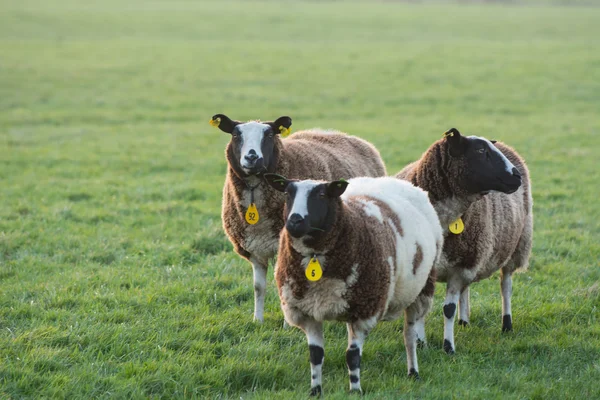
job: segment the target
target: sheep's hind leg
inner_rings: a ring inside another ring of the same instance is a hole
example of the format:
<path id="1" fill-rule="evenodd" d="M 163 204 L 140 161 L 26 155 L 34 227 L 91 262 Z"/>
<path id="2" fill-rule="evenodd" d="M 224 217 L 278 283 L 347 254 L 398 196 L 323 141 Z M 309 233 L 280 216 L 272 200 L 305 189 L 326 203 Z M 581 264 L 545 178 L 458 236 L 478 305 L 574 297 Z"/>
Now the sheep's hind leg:
<path id="1" fill-rule="evenodd" d="M 414 303 L 409 306 L 409 309 L 416 314 L 414 316 L 415 320 L 414 327 L 416 334 L 416 343 L 417 347 L 422 348 L 426 346 L 425 321 L 425 316 L 429 311 L 433 302 L 433 298 L 435 290 L 436 273 L 434 268 L 432 269 L 424 286 Z"/>
<path id="2" fill-rule="evenodd" d="M 458 324 L 462 326 L 468 326 L 470 321 L 470 297 L 469 286 L 466 286 L 463 290 L 460 295 L 459 304 L 459 319 Z"/>
<path id="3" fill-rule="evenodd" d="M 422 318 L 417 319 L 415 323 L 416 339 L 416 343 L 418 348 L 424 348 L 428 345 L 427 344 L 425 329 L 425 324 L 424 317 L 420 317 Z"/>
<path id="4" fill-rule="evenodd" d="M 250 258 L 253 268 L 254 292 L 254 321 L 261 323 L 264 321 L 264 305 L 266 288 L 266 284 L 267 266 L 260 263 L 254 258 Z"/>
<path id="5" fill-rule="evenodd" d="M 322 370 L 324 359 L 324 347 L 323 326 L 322 322 L 311 320 L 303 324 L 302 327 L 306 334 L 309 347 L 311 370 L 311 387 L 310 396 L 320 396 L 322 393 Z"/>
<path id="6" fill-rule="evenodd" d="M 454 322 L 456 310 L 456 306 L 459 299 L 460 288 L 461 286 L 455 281 L 449 280 L 447 284 L 446 296 L 443 307 L 444 317 L 444 342 L 443 347 L 447 354 L 455 354 L 454 333 Z"/>
<path id="7" fill-rule="evenodd" d="M 360 382 L 360 365 L 364 341 L 376 322 L 375 318 L 371 319 L 365 320 L 360 320 L 356 322 L 347 324 L 348 336 L 348 347 L 346 351 L 346 359 L 350 382 L 350 391 L 355 392 L 362 393 Z"/>
<path id="8" fill-rule="evenodd" d="M 416 307 L 409 307 L 405 310 L 404 333 L 404 340 L 407 358 L 407 362 L 408 376 L 419 380 L 417 355 L 416 351 L 417 347 L 417 340 L 418 336 L 417 329 L 417 316 Z"/>
<path id="9" fill-rule="evenodd" d="M 507 332 L 512 331 L 512 317 L 511 306 L 512 284 L 512 272 L 507 269 L 503 268 L 501 271 L 501 283 L 502 305 L 502 313 L 503 317 L 502 328 L 502 332 Z"/>

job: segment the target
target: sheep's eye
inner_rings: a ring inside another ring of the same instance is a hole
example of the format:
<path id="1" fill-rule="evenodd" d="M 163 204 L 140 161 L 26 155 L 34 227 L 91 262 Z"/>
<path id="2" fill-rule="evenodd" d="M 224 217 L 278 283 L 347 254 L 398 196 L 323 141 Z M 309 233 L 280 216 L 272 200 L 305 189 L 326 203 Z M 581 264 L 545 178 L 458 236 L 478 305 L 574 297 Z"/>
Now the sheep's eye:
<path id="1" fill-rule="evenodd" d="M 269 132 L 268 136 L 269 138 L 273 138 L 273 136 L 274 136 L 272 132 Z"/>
<path id="2" fill-rule="evenodd" d="M 319 194 L 319 198 L 323 199 L 326 196 L 324 192 L 320 192 Z"/>
<path id="3" fill-rule="evenodd" d="M 482 154 L 485 153 L 485 149 L 483 148 L 479 149 L 477 151 Z"/>

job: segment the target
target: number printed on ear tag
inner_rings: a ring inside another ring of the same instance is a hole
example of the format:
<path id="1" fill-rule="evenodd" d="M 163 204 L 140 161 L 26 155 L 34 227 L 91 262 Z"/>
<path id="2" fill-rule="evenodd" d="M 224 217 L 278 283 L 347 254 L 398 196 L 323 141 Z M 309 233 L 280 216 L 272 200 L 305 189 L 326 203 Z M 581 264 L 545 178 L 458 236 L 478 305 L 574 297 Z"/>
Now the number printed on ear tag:
<path id="1" fill-rule="evenodd" d="M 322 271 L 321 266 L 317 258 L 313 257 L 310 261 L 305 272 L 305 274 L 308 280 L 313 281 L 317 281 L 321 279 L 322 275 Z"/>
<path id="2" fill-rule="evenodd" d="M 459 234 L 463 232 L 464 228 L 464 224 L 462 220 L 463 219 L 459 217 L 458 219 L 452 222 L 449 226 L 449 230 L 454 234 Z"/>
<path id="3" fill-rule="evenodd" d="M 245 218 L 248 224 L 254 225 L 255 224 L 259 221 L 259 214 L 257 210 L 256 205 L 252 202 L 249 206 L 245 215 Z"/>

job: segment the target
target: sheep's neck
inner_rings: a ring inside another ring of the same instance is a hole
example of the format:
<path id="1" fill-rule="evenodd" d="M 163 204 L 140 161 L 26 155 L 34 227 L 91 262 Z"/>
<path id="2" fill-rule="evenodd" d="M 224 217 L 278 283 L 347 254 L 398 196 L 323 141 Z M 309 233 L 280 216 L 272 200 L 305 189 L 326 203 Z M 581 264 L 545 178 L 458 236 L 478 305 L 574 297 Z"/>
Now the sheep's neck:
<path id="1" fill-rule="evenodd" d="M 459 177 L 448 175 L 449 167 L 449 159 L 447 156 L 447 151 L 442 143 L 436 143 L 430 149 L 414 167 L 408 176 L 406 177 L 410 182 L 428 192 L 429 199 L 437 213 L 440 223 L 444 227 L 446 227 L 466 213 L 472 203 L 482 198 L 482 195 L 473 195 L 462 192 L 456 182 Z"/>
<path id="2" fill-rule="evenodd" d="M 469 196 L 453 196 L 441 200 L 432 202 L 432 204 L 437 214 L 442 227 L 446 227 L 459 218 L 464 214 L 475 200 Z"/>
<path id="3" fill-rule="evenodd" d="M 361 226 L 364 222 L 358 214 L 358 212 L 344 204 L 343 206 L 338 209 L 335 222 L 329 230 L 323 233 L 319 232 L 313 237 L 309 238 L 295 239 L 292 241 L 294 250 L 304 256 L 309 257 L 321 255 L 336 258 L 340 255 L 343 259 L 347 254 L 341 255 L 340 253 L 347 253 L 349 243 L 361 243 L 359 236 L 366 230 Z M 336 265 L 328 263 L 326 269 L 336 268 Z"/>

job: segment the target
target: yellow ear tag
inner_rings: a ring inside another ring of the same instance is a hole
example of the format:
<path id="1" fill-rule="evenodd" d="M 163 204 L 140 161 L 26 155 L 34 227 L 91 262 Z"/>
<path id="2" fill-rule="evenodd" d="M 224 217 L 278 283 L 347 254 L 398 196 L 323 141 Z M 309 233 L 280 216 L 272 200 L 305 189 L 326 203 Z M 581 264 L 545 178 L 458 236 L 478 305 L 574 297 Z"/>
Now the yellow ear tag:
<path id="1" fill-rule="evenodd" d="M 221 118 L 215 118 L 217 119 L 213 119 L 209 120 L 209 124 L 214 127 L 218 127 L 221 121 Z"/>
<path id="2" fill-rule="evenodd" d="M 458 219 L 453 222 L 449 225 L 449 230 L 454 234 L 459 234 L 463 232 L 464 228 L 464 224 L 462 220 L 463 219 L 459 217 Z"/>
<path id="3" fill-rule="evenodd" d="M 305 272 L 305 274 L 308 280 L 313 281 L 317 281 L 321 279 L 322 275 L 322 271 L 321 266 L 317 258 L 313 257 L 310 261 Z"/>
<path id="4" fill-rule="evenodd" d="M 291 129 L 289 128 L 283 127 L 285 126 L 280 126 L 279 129 L 281 136 L 284 138 L 290 135 L 291 131 Z"/>
<path id="5" fill-rule="evenodd" d="M 249 206 L 245 215 L 245 218 L 248 224 L 254 225 L 255 224 L 259 221 L 259 214 L 257 210 L 256 205 L 252 202 Z"/>

